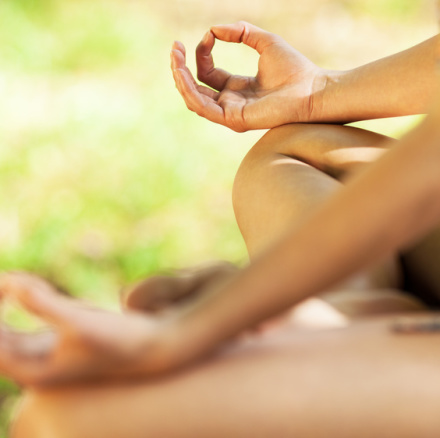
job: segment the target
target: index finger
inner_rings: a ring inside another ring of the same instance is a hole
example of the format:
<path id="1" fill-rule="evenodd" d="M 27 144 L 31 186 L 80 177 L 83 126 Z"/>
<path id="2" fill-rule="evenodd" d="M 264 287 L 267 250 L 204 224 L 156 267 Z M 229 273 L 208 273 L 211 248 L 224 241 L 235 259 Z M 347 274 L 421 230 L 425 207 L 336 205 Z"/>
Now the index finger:
<path id="1" fill-rule="evenodd" d="M 210 31 L 208 31 L 202 40 L 198 45 L 196 49 L 197 76 L 200 81 L 213 88 L 219 91 L 223 90 L 227 82 L 231 76 L 231 74 L 222 69 L 215 68 L 212 54 L 212 50 L 214 46 L 215 40 L 214 34 Z"/>
<path id="2" fill-rule="evenodd" d="M 264 30 L 256 26 L 244 21 L 241 21 L 233 24 L 223 25 L 218 25 L 211 27 L 211 31 L 217 39 L 227 42 L 243 43 L 254 49 L 260 54 L 270 45 L 280 40 L 280 36 Z"/>

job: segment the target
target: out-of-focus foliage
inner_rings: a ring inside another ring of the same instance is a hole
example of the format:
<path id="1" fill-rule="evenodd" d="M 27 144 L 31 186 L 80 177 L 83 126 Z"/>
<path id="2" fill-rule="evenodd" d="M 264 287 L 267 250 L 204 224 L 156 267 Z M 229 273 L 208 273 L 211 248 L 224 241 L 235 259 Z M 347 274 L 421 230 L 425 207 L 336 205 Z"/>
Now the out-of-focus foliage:
<path id="1" fill-rule="evenodd" d="M 207 256 L 241 258 L 244 254 L 232 217 L 229 195 L 234 169 L 228 164 L 238 156 L 237 149 L 222 143 L 232 134 L 207 136 L 183 109 L 168 70 L 169 39 L 161 39 L 160 23 L 152 18 L 146 8 L 141 18 L 116 4 L 46 2 L 41 7 L 35 2 L 1 3 L 0 17 L 9 16 L 2 28 L 1 67 L 1 129 L 0 169 L 2 181 L 2 196 L 0 202 L 0 264 L 3 269 L 20 268 L 35 270 L 68 287 L 75 294 L 89 293 L 94 300 L 106 297 L 123 284 L 170 264 L 184 264 Z"/>
<path id="2" fill-rule="evenodd" d="M 194 68 L 193 51 L 198 40 L 211 24 L 246 19 L 280 34 L 316 62 L 334 68 L 349 68 L 416 43 L 434 32 L 435 22 L 430 20 L 429 1 L 393 0 L 338 1 L 312 0 L 305 2 L 255 0 L 212 2 L 202 0 L 128 1 L 44 0 L 3 0 L 0 6 L 0 269 L 27 269 L 48 277 L 74 294 L 108 307 L 117 307 L 117 291 L 125 284 L 158 270 L 195 263 L 208 258 L 223 258 L 238 261 L 246 259 L 246 252 L 233 217 L 230 195 L 234 174 L 242 157 L 262 133 L 236 134 L 199 118 L 186 110 L 174 87 L 169 69 L 168 53 L 174 37 L 188 44 L 189 64 Z M 218 43 L 215 49 L 216 63 L 240 73 L 252 74 L 256 69 L 256 55 L 245 48 Z M 387 121 L 366 125 L 390 133 L 402 128 Z M 7 319 L 16 325 L 26 326 L 29 320 L 14 310 Z M 18 391 L 6 381 L 1 383 L 0 394 L 14 394 Z M 9 400 L 3 407 L 0 422 L 4 426 L 8 413 Z"/>

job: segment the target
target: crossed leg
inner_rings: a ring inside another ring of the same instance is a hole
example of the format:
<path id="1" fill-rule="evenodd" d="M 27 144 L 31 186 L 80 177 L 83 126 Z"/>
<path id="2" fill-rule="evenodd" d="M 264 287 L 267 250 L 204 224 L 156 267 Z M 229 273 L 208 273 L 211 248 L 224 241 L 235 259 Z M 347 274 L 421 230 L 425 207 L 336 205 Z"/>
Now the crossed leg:
<path id="1" fill-rule="evenodd" d="M 307 218 L 310 212 L 343 186 L 342 182 L 375 160 L 386 151 L 385 145 L 389 145 L 391 139 L 375 133 L 351 127 L 335 125 L 297 125 L 284 126 L 271 130 L 252 148 L 243 161 L 237 174 L 234 186 L 233 199 L 237 221 L 248 248 L 250 259 L 282 236 L 286 231 Z M 401 285 L 401 275 L 398 261 L 396 257 L 381 261 L 375 265 L 334 288 L 321 296 L 323 300 L 350 317 L 380 312 L 416 308 L 421 304 L 398 290 Z"/>
<path id="2" fill-rule="evenodd" d="M 414 336 L 397 335 L 389 331 L 390 316 L 356 321 L 344 328 L 312 331 L 287 323 L 251 339 L 237 341 L 207 361 L 159 380 L 107 385 L 29 391 L 12 434 L 13 438 L 27 437 L 64 438 L 105 436 L 110 437 L 224 437 L 359 436 L 436 436 L 440 429 L 435 403 L 440 393 L 437 365 L 439 336 L 427 334 Z M 238 173 L 234 190 L 234 202 L 238 222 L 252 257 L 280 235 L 287 227 L 307 218 L 307 212 L 341 187 L 338 181 L 379 154 L 382 137 L 364 131 L 338 126 L 300 126 L 285 126 L 270 131 L 246 157 Z M 398 276 L 394 260 L 387 260 L 340 287 L 344 293 L 333 291 L 328 301 L 352 316 L 375 313 L 387 306 L 387 311 L 397 312 L 420 309 L 419 303 L 397 292 Z M 357 155 L 352 148 L 359 148 Z"/>
<path id="3" fill-rule="evenodd" d="M 307 219 L 308 213 L 342 187 L 342 181 L 374 160 L 385 151 L 383 144 L 389 144 L 390 139 L 375 133 L 350 127 L 327 125 L 288 125 L 269 131 L 248 153 L 238 171 L 234 186 L 233 197 L 237 221 L 249 251 L 251 258 L 281 236 L 286 230 Z M 386 311 L 417 308 L 421 305 L 408 296 L 395 290 L 401 283 L 398 263 L 397 258 L 379 262 L 376 266 L 335 287 L 333 291 L 324 295 L 325 303 L 349 316 Z M 128 297 L 126 304 L 130 307 L 142 307 L 153 310 L 202 287 L 206 282 L 219 279 L 223 274 L 227 276 L 231 271 L 231 265 L 222 264 L 216 266 L 188 271 L 174 278 L 155 277 L 138 286 Z M 304 322 L 303 316 L 313 307 L 323 309 L 323 300 L 319 304 L 315 298 L 296 308 L 296 317 Z M 327 306 L 328 312 L 333 311 Z"/>

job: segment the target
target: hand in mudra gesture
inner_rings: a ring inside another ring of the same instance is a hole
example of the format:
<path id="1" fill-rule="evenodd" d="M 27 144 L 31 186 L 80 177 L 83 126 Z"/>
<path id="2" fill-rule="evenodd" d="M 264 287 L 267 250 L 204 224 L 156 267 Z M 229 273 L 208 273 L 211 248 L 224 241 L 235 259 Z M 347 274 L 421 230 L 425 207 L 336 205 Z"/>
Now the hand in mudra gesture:
<path id="1" fill-rule="evenodd" d="M 178 89 L 189 109 L 211 121 L 224 125 L 238 132 L 254 129 L 267 129 L 288 123 L 313 121 L 318 110 L 314 95 L 325 84 L 324 71 L 314 64 L 280 37 L 248 23 L 240 22 L 235 24 L 214 26 L 206 34 L 196 49 L 197 71 L 197 78 L 209 87 L 197 84 L 185 63 L 186 59 L 185 49 L 182 43 L 175 41 L 171 54 L 173 74 Z M 216 39 L 228 42 L 243 43 L 260 53 L 257 76 L 253 77 L 235 75 L 214 66 L 212 51 Z"/>
<path id="2" fill-rule="evenodd" d="M 111 312 L 61 294 L 52 284 L 32 274 L 21 272 L 0 274 L 0 298 L 11 299 L 21 305 L 24 309 L 48 323 L 48 328 L 37 332 L 21 332 L 12 330 L 0 321 L 0 373 L 23 385 L 38 386 L 58 385 L 75 382 L 108 381 L 152 376 L 170 371 L 204 354 L 195 352 L 191 340 L 186 338 L 179 322 L 180 315 L 185 320 L 186 308 L 193 305 L 202 296 L 213 287 L 217 287 L 237 272 L 231 264 L 217 263 L 202 268 L 182 271 L 177 277 L 153 276 L 125 290 L 123 301 L 124 312 Z"/>
<path id="3" fill-rule="evenodd" d="M 20 332 L 9 329 L 2 323 L 0 333 L 0 373 L 23 385 L 42 386 L 82 381 L 124 378 L 156 373 L 161 371 L 159 347 L 162 330 L 158 329 L 162 322 L 157 318 L 135 312 L 118 313 L 97 308 L 78 300 L 62 295 L 49 283 L 33 275 L 25 273 L 8 273 L 0 275 L 0 292 L 3 299 L 10 298 L 17 302 L 32 314 L 37 316 L 49 324 L 49 328 L 38 332 Z"/>

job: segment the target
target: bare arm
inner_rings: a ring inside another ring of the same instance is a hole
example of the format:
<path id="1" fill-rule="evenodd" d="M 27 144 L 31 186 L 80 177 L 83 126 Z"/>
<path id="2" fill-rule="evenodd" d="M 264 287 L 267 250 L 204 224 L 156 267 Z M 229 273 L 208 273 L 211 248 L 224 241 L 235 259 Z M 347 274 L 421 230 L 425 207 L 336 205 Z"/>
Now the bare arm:
<path id="1" fill-rule="evenodd" d="M 60 295 L 47 283 L 26 274 L 7 274 L 0 276 L 0 296 L 18 300 L 25 308 L 51 323 L 53 331 L 33 334 L 11 332 L 0 324 L 0 372 L 25 385 L 38 386 L 99 379 L 123 379 L 162 373 L 202 357 L 216 348 L 220 343 L 309 296 L 316 294 L 368 264 L 410 243 L 440 221 L 440 181 L 438 168 L 440 161 L 440 97 L 436 110 L 416 129 L 318 210 L 244 270 L 232 275 L 227 283 L 196 294 L 192 300 L 176 306 L 162 316 L 149 316 L 138 313 L 119 314 L 95 309 Z"/>
<path id="2" fill-rule="evenodd" d="M 326 72 L 324 77 L 325 86 L 315 97 L 317 103 L 316 114 L 311 116 L 314 121 L 335 122 L 349 122 L 361 120 L 425 113 L 434 88 L 436 79 L 435 70 L 436 49 L 440 39 L 438 35 L 428 40 L 416 46 L 404 51 L 346 72 Z"/>
<path id="3" fill-rule="evenodd" d="M 213 122 L 222 124 L 236 131 L 270 128 L 289 123 L 304 122 L 335 122 L 340 123 L 366 119 L 415 114 L 424 112 L 434 85 L 435 47 L 440 37 L 434 37 L 408 50 L 346 72 L 331 71 L 320 68 L 278 36 L 245 22 L 241 22 L 230 25 L 213 26 L 198 45 L 196 52 L 198 79 L 209 87 L 198 84 L 186 66 L 186 54 L 183 44 L 176 42 L 171 52 L 172 68 L 176 85 L 189 109 Z M 257 76 L 253 77 L 234 75 L 214 66 L 212 51 L 216 39 L 237 43 L 244 43 L 260 53 Z"/>
<path id="4" fill-rule="evenodd" d="M 60 384 L 73 381 L 125 379 L 165 372 L 197 359 L 216 349 L 220 343 L 309 296 L 320 292 L 343 278 L 377 259 L 405 246 L 440 222 L 440 181 L 438 169 L 440 161 L 440 103 L 426 121 L 329 201 L 244 270 L 231 274 L 226 283 L 210 286 L 161 314 L 149 316 L 138 312 L 114 313 L 97 309 L 60 295 L 48 284 L 27 274 L 5 274 L 0 276 L 0 296 L 17 300 L 28 310 L 51 323 L 52 331 L 31 334 L 11 332 L 0 324 L 0 372 L 23 384 L 35 386 Z"/>
<path id="5" fill-rule="evenodd" d="M 35 334 L 13 333 L 0 325 L 0 371 L 21 383 L 33 385 L 42 385 L 98 378 L 118 379 L 153 374 L 176 368 L 213 350 L 223 341 L 309 296 L 316 294 L 379 258 L 406 246 L 440 222 L 440 94 L 436 94 L 435 107 L 424 123 L 404 138 L 377 162 L 351 182 L 341 191 L 247 268 L 231 276 L 227 284 L 215 286 L 162 316 L 149 317 L 136 313 L 119 314 L 97 310 L 57 294 L 49 284 L 23 274 L 0 275 L 0 295 L 18 300 L 24 307 L 52 324 L 53 331 Z"/>
<path id="6" fill-rule="evenodd" d="M 211 290 L 182 314 L 176 328 L 175 336 L 176 350 L 181 344 L 180 359 L 187 360 L 209 350 L 220 342 L 300 301 L 329 287 L 338 281 L 382 257 L 406 246 L 425 233 L 440 221 L 440 181 L 438 168 L 440 161 L 440 107 L 435 114 L 431 114 L 424 123 L 406 137 L 380 160 L 353 181 L 341 192 L 308 218 L 302 225 L 294 229 L 262 256 L 231 280 L 227 286 Z"/>

